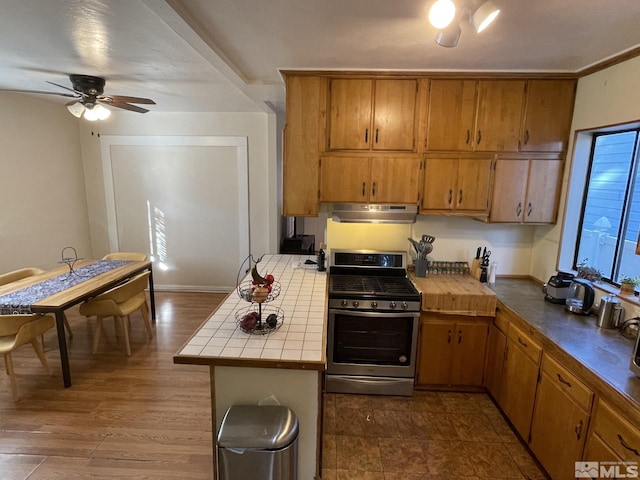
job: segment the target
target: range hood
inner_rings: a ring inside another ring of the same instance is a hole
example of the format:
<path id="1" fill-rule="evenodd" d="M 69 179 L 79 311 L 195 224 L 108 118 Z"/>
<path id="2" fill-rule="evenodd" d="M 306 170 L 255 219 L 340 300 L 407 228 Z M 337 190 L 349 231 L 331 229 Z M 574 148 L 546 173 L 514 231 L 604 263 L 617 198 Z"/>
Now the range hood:
<path id="1" fill-rule="evenodd" d="M 332 219 L 337 222 L 346 223 L 380 223 L 403 224 L 410 224 L 415 223 L 418 210 L 418 205 L 389 205 L 367 204 L 333 204 L 332 213 Z"/>

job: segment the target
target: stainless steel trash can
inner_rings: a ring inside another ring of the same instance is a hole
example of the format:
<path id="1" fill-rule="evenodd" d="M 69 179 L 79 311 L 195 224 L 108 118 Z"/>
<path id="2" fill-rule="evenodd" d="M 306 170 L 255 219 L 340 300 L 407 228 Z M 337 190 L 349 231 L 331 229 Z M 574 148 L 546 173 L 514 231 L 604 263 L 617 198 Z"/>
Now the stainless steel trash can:
<path id="1" fill-rule="evenodd" d="M 244 479 L 267 480 L 297 480 L 298 419 L 294 412 L 286 406 L 235 405 L 229 408 L 224 417 L 217 438 L 216 452 L 218 473 L 218 480 L 239 480 Z"/>

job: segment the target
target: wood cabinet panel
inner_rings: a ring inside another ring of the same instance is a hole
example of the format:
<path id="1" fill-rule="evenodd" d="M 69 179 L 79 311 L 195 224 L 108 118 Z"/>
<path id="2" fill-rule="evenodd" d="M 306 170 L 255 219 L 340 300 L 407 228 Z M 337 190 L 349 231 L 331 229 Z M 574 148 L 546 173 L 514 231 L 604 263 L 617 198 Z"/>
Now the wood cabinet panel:
<path id="1" fill-rule="evenodd" d="M 421 159 L 417 156 L 393 157 L 386 156 L 380 157 L 374 156 L 371 161 L 371 188 L 369 200 L 373 203 L 397 203 L 416 204 L 418 201 L 419 193 L 420 167 Z"/>
<path id="2" fill-rule="evenodd" d="M 522 215 L 524 211 L 524 195 L 527 190 L 527 182 L 529 167 L 529 161 L 526 159 L 509 159 L 509 160 L 497 159 L 494 174 L 494 183 L 492 195 L 491 210 L 489 220 L 493 222 L 507 222 L 520 223 L 522 220 Z"/>
<path id="3" fill-rule="evenodd" d="M 526 223 L 555 223 L 557 218 L 558 209 L 564 162 L 560 160 L 531 160 L 530 163 L 526 197 L 526 211 L 523 220 Z"/>
<path id="4" fill-rule="evenodd" d="M 360 203 L 368 201 L 370 184 L 370 159 L 366 156 L 321 156 L 320 179 L 320 202 L 347 202 Z"/>
<path id="5" fill-rule="evenodd" d="M 474 131 L 474 118 L 476 99 L 476 80 L 451 79 L 435 80 L 430 81 L 428 112 L 427 141 L 427 149 L 432 150 L 463 150 L 471 151 L 473 147 Z"/>
<path id="6" fill-rule="evenodd" d="M 473 159 L 461 158 L 458 163 L 458 177 L 455 209 L 469 211 L 487 211 L 489 207 L 488 201 L 491 178 L 491 158 Z"/>
<path id="7" fill-rule="evenodd" d="M 563 80 L 541 79 L 539 80 L 528 80 L 527 87 L 525 113 L 522 125 L 521 139 L 519 147 L 520 151 L 535 152 L 564 152 L 567 148 L 567 142 L 570 131 L 575 96 L 576 80 Z"/>
<path id="8" fill-rule="evenodd" d="M 419 349 L 419 362 L 417 368 L 417 383 L 422 385 L 433 384 L 448 384 L 450 376 L 450 366 L 453 353 L 453 340 L 455 325 L 450 322 L 431 322 L 421 321 Z"/>
<path id="9" fill-rule="evenodd" d="M 458 160 L 447 158 L 427 158 L 425 162 L 424 181 L 422 199 L 422 210 L 448 210 L 453 208 L 453 195 L 457 188 L 458 166 Z"/>
<path id="10" fill-rule="evenodd" d="M 478 100 L 476 112 L 475 144 L 474 149 L 478 151 L 489 151 L 493 152 L 508 151 L 517 151 L 524 102 L 525 80 L 483 80 L 478 82 Z"/>
<path id="11" fill-rule="evenodd" d="M 417 117 L 416 112 L 416 99 L 418 88 L 418 81 L 413 79 L 401 80 L 383 80 L 377 79 L 375 83 L 375 91 L 372 148 L 376 150 L 388 150 L 411 151 L 415 150 L 415 138 Z"/>
<path id="12" fill-rule="evenodd" d="M 319 151 L 320 145 L 324 140 L 324 133 L 323 126 L 326 121 L 324 104 L 326 103 L 326 81 L 318 77 L 293 77 L 286 78 L 287 92 L 287 101 L 286 121 L 284 133 L 283 180 L 283 216 L 318 216 L 319 161 Z"/>
<path id="13" fill-rule="evenodd" d="M 502 383 L 503 369 L 507 340 L 506 336 L 494 323 L 490 327 L 487 345 L 487 356 L 485 368 L 485 386 L 492 396 L 496 401 L 500 396 L 500 392 Z M 496 319 L 500 313 L 497 311 Z"/>
<path id="14" fill-rule="evenodd" d="M 369 149 L 370 144 L 373 83 L 372 79 L 332 79 L 329 86 L 330 92 L 329 133 L 328 145 L 330 150 L 340 150 L 349 149 L 358 150 Z"/>
<path id="15" fill-rule="evenodd" d="M 478 386 L 483 384 L 484 372 L 484 360 L 486 349 L 488 327 L 487 323 L 476 321 L 467 322 L 459 322 L 455 323 L 454 354 L 452 361 L 450 383 L 456 385 L 467 385 Z"/>
<path id="16" fill-rule="evenodd" d="M 616 455 L 614 451 L 607 445 L 599 435 L 592 433 L 587 440 L 583 456 L 584 461 L 613 462 L 618 462 L 623 460 Z"/>
<path id="17" fill-rule="evenodd" d="M 631 462 L 640 462 L 640 431 L 612 409 L 609 405 L 601 400 L 598 405 L 594 420 L 593 431 L 598 434 L 601 438 L 620 459 Z"/>

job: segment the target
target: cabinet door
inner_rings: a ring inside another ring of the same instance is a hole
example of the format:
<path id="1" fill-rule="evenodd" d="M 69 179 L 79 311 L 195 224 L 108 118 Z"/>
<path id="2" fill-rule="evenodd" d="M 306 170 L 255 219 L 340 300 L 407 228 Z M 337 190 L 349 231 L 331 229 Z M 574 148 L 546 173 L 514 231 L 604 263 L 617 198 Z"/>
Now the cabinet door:
<path id="1" fill-rule="evenodd" d="M 529 166 L 527 192 L 525 210 L 523 219 L 525 223 L 556 223 L 563 169 L 563 160 L 531 160 Z"/>
<path id="2" fill-rule="evenodd" d="M 370 130 L 371 124 L 373 80 L 367 79 L 331 79 L 330 84 L 330 104 L 328 149 L 336 150 L 352 149 L 356 150 L 369 149 L 371 134 Z"/>
<path id="3" fill-rule="evenodd" d="M 427 139 L 427 149 L 432 150 L 462 150 L 471 151 L 473 146 L 474 132 L 474 117 L 476 98 L 476 80 L 439 80 L 435 79 L 430 82 L 428 114 Z"/>
<path id="4" fill-rule="evenodd" d="M 489 206 L 489 192 L 491 177 L 491 166 L 492 158 L 487 158 L 481 159 L 461 158 L 458 162 L 458 169 L 457 188 L 454 192 L 454 201 L 455 209 L 469 211 L 488 212 Z"/>
<path id="5" fill-rule="evenodd" d="M 284 133 L 283 188 L 283 216 L 318 216 L 319 161 L 319 145 L 321 134 L 320 124 L 323 114 L 322 99 L 326 100 L 326 84 L 324 80 L 318 77 L 287 77 L 286 84 L 287 107 L 286 112 L 286 123 Z"/>
<path id="6" fill-rule="evenodd" d="M 415 147 L 415 135 L 416 113 L 417 80 L 410 79 L 406 80 L 375 80 L 374 112 L 372 146 L 374 150 L 390 150 L 413 151 Z"/>
<path id="7" fill-rule="evenodd" d="M 555 152 L 561 152 L 566 151 L 572 118 L 576 84 L 575 80 L 529 80 L 527 85 L 526 104 L 520 143 L 520 151 Z"/>
<path id="8" fill-rule="evenodd" d="M 478 82 L 478 104 L 476 112 L 475 151 L 518 151 L 518 145 L 520 126 L 524 104 L 525 80 L 487 80 Z"/>
<path id="9" fill-rule="evenodd" d="M 515 342 L 509 339 L 507 343 L 507 350 L 503 372 L 502 384 L 499 401 L 500 406 L 522 438 L 526 440 L 529 435 L 536 391 L 539 367 Z"/>
<path id="10" fill-rule="evenodd" d="M 456 186 L 458 166 L 458 159 L 430 158 L 426 158 L 425 163 L 422 202 L 421 210 L 448 210 L 454 207 L 454 191 L 456 191 Z"/>
<path id="11" fill-rule="evenodd" d="M 419 349 L 418 355 L 419 361 L 417 368 L 417 384 L 427 385 L 430 384 L 439 384 L 441 385 L 449 383 L 454 342 L 455 324 L 451 322 L 446 322 L 422 321 L 420 330 Z"/>
<path id="12" fill-rule="evenodd" d="M 373 157 L 371 163 L 371 178 L 370 201 L 373 203 L 398 203 L 417 204 L 419 193 L 420 163 L 421 161 L 419 157 L 391 157 L 386 156 L 382 157 Z"/>
<path id="13" fill-rule="evenodd" d="M 451 373 L 450 383 L 454 385 L 477 386 L 482 385 L 484 374 L 484 362 L 486 349 L 488 325 L 480 321 L 474 321 L 470 322 L 457 322 L 455 326 L 454 351 Z"/>
<path id="14" fill-rule="evenodd" d="M 519 223 L 522 221 L 524 210 L 524 202 L 527 186 L 527 181 L 529 169 L 529 160 L 525 159 L 498 159 L 496 163 L 491 208 L 489 220 L 492 222 L 508 222 Z"/>
<path id="15" fill-rule="evenodd" d="M 320 202 L 346 202 L 363 203 L 368 202 L 370 185 L 369 183 L 370 161 L 369 157 L 365 156 L 323 156 L 321 159 Z"/>
<path id="16" fill-rule="evenodd" d="M 592 432 L 589 437 L 584 451 L 583 458 L 586 461 L 613 462 L 621 462 L 622 458 L 617 456 L 613 450 L 595 433 Z"/>
<path id="17" fill-rule="evenodd" d="M 537 398 L 531 426 L 530 447 L 540 462 L 553 479 L 573 478 L 575 470 L 573 462 L 580 461 L 587 431 L 589 416 L 558 388 L 554 379 L 543 373 L 537 392 Z"/>
<path id="18" fill-rule="evenodd" d="M 502 376 L 505 354 L 507 338 L 495 325 L 491 324 L 487 344 L 487 356 L 485 368 L 485 386 L 492 396 L 496 401 L 500 396 L 500 392 L 502 381 Z"/>

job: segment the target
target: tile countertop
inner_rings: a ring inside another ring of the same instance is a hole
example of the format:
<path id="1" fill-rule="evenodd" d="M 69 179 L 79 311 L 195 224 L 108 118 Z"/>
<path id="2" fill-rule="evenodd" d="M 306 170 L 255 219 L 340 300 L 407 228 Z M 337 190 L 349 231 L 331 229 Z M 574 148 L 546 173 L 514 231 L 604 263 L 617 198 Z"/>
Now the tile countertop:
<path id="1" fill-rule="evenodd" d="M 564 306 L 545 302 L 541 285 L 531 280 L 499 278 L 492 288 L 496 293 L 498 300 L 522 318 L 535 330 L 539 332 L 559 348 L 559 353 L 564 352 L 577 361 L 577 366 L 583 366 L 624 397 L 640 408 L 640 379 L 629 370 L 630 360 L 635 341 L 622 336 L 619 329 L 601 329 L 597 327 L 595 315 L 584 316 L 572 314 L 565 311 Z"/>
<path id="2" fill-rule="evenodd" d="M 292 368 L 324 370 L 325 356 L 327 289 L 327 272 L 318 272 L 315 265 L 305 265 L 303 261 L 312 257 L 297 255 L 264 255 L 258 269 L 261 275 L 272 274 L 281 287 L 280 294 L 273 301 L 263 304 L 263 308 L 278 307 L 284 312 L 283 324 L 278 330 L 262 335 L 248 334 L 240 330 L 236 324 L 235 311 L 251 306 L 234 290 L 192 336 L 174 357 L 174 363 L 279 368 Z"/>

